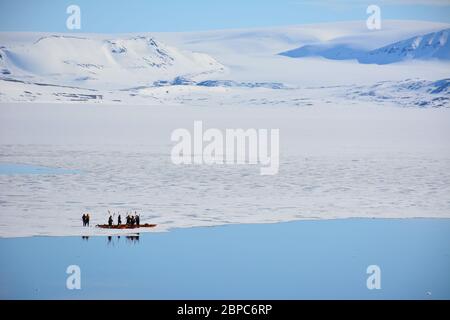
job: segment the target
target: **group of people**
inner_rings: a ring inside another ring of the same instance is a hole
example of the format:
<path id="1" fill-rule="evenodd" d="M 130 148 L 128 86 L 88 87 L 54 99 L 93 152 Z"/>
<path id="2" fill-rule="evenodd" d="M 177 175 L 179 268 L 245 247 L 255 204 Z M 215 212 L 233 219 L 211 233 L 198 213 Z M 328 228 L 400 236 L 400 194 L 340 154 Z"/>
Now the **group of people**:
<path id="1" fill-rule="evenodd" d="M 89 227 L 89 223 L 90 219 L 89 213 L 85 213 L 87 214 L 83 214 L 82 218 L 83 226 L 86 227 L 86 226 Z"/>
<path id="2" fill-rule="evenodd" d="M 128 225 L 135 226 L 133 225 L 139 226 L 140 224 L 140 217 L 135 211 L 134 215 L 127 214 L 126 219 L 126 225 Z M 111 226 L 113 225 L 113 215 L 110 213 L 108 221 L 108 225 Z M 117 221 L 117 225 L 119 225 L 119 227 L 122 223 L 121 215 L 119 214 L 118 213 Z"/>
<path id="3" fill-rule="evenodd" d="M 134 215 L 132 214 L 127 213 L 126 220 L 126 225 L 137 226 L 141 225 L 140 224 L 140 217 L 135 210 Z M 89 213 L 86 213 L 82 215 L 82 220 L 84 228 L 85 227 L 89 227 L 90 216 Z M 115 214 L 114 212 L 113 216 L 109 210 L 108 211 L 109 214 L 108 225 L 111 226 L 114 224 L 113 217 Z M 121 215 L 119 214 L 118 213 L 117 221 L 117 225 L 121 226 L 122 222 Z"/>

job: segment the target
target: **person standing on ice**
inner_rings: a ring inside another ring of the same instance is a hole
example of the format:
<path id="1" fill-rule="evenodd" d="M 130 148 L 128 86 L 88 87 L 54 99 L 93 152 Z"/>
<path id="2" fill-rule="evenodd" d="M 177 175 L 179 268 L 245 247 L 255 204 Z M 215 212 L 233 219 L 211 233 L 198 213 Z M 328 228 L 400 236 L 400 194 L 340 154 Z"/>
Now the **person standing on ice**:
<path id="1" fill-rule="evenodd" d="M 85 221 L 86 223 L 87 228 L 88 227 L 89 227 L 90 216 L 88 212 L 86 215 Z"/>
<path id="2" fill-rule="evenodd" d="M 121 224 L 121 217 L 119 213 L 118 218 L 118 222 L 117 223 L 119 227 Z"/>
<path id="3" fill-rule="evenodd" d="M 82 216 L 83 227 L 87 226 L 86 225 L 86 216 L 84 213 Z"/>
<path id="4" fill-rule="evenodd" d="M 139 227 L 140 223 L 140 218 L 138 214 L 137 214 L 135 210 L 135 221 L 137 226 Z"/>
<path id="5" fill-rule="evenodd" d="M 110 214 L 108 221 L 108 225 L 111 227 L 113 223 L 113 219 L 111 215 Z"/>

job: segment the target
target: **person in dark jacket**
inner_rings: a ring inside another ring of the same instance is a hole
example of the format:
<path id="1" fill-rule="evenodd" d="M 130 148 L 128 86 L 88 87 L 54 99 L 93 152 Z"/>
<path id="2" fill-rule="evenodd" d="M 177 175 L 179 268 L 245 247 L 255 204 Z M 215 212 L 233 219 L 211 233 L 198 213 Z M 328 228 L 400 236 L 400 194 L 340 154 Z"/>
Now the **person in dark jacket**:
<path id="1" fill-rule="evenodd" d="M 118 217 L 118 221 L 117 223 L 120 227 L 122 220 L 121 222 L 121 217 L 119 213 Z"/>
<path id="2" fill-rule="evenodd" d="M 111 215 L 110 214 L 108 221 L 109 226 L 112 226 L 113 222 L 113 219 Z"/>

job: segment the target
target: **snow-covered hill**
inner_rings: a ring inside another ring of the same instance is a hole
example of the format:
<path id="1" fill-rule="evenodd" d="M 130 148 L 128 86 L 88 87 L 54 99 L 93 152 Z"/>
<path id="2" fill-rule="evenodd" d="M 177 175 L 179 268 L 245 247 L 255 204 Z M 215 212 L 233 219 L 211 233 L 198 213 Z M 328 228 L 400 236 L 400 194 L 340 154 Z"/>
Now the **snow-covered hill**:
<path id="1" fill-rule="evenodd" d="M 312 57 L 323 57 L 329 59 L 336 60 L 340 60 L 357 59 L 363 55 L 365 51 L 357 47 L 353 47 L 347 44 L 321 44 L 317 45 L 306 45 L 295 49 L 280 53 L 280 55 L 289 57 L 293 58 Z"/>
<path id="2" fill-rule="evenodd" d="M 139 36 L 114 39 L 97 39 L 90 37 L 51 35 L 42 37 L 33 42 L 9 47 L 3 46 L 0 50 L 0 68 L 3 75 L 19 80 L 35 81 L 53 84 L 92 88 L 122 89 L 134 85 L 148 85 L 154 81 L 166 79 L 168 80 L 178 76 L 195 77 L 204 74 L 219 73 L 224 71 L 225 67 L 208 55 L 181 50 L 168 46 L 149 37 Z"/>
<path id="3" fill-rule="evenodd" d="M 403 107 L 438 108 L 450 108 L 450 79 L 444 79 L 433 81 L 414 79 L 405 79 L 407 80 L 397 82 L 385 81 L 376 83 L 370 86 L 357 86 L 353 87 L 346 92 L 345 96 L 351 100 L 367 101 L 378 104 L 389 103 L 393 102 L 398 105 Z"/>

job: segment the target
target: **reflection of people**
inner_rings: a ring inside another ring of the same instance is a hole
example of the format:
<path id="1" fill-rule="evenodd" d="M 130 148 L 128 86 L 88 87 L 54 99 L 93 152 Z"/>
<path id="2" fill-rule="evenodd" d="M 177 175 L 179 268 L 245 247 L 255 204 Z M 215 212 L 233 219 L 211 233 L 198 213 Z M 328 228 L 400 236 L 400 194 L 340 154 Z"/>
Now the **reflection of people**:
<path id="1" fill-rule="evenodd" d="M 108 221 L 108 225 L 111 226 L 112 226 L 113 222 L 113 219 L 111 215 L 110 214 Z"/>
<path id="2" fill-rule="evenodd" d="M 126 236 L 126 239 L 134 243 L 137 242 L 139 242 L 139 235 L 135 235 L 137 236 Z"/>

